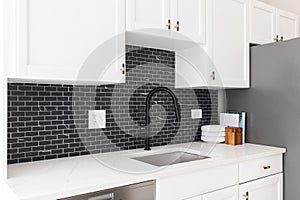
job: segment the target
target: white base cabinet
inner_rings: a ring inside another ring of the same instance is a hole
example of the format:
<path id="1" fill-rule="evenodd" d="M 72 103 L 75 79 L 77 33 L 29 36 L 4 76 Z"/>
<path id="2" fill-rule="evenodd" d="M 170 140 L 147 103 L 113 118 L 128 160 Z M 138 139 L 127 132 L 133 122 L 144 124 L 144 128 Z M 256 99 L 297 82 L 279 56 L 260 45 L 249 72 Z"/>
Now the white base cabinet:
<path id="1" fill-rule="evenodd" d="M 237 185 L 238 183 L 238 167 L 237 163 L 232 165 L 229 165 L 217 167 L 211 169 L 195 171 L 191 173 L 186 174 L 179 174 L 175 176 L 169 177 L 163 178 L 165 179 L 160 179 L 156 181 L 156 200 L 167 200 L 165 199 L 180 200 L 195 197 L 212 191 L 224 188 L 228 186 Z"/>
<path id="2" fill-rule="evenodd" d="M 237 186 L 233 186 L 235 187 L 232 187 L 224 189 L 210 193 L 203 195 L 203 196 L 202 200 L 239 200 L 239 187 Z"/>
<path id="3" fill-rule="evenodd" d="M 260 179 L 240 185 L 239 193 L 240 197 L 240 200 L 265 200 L 269 199 L 276 200 L 283 200 L 283 174 L 279 174 L 265 178 Z"/>
<path id="4" fill-rule="evenodd" d="M 237 186 L 231 187 L 206 194 L 199 196 L 199 200 L 265 200 L 269 199 L 276 200 L 283 200 L 283 175 L 281 172 L 280 174 L 274 175 L 269 177 L 263 178 L 243 184 Z M 190 198 L 192 199 L 187 200 L 194 200 L 194 198 Z"/>
<path id="5" fill-rule="evenodd" d="M 230 165 L 217 167 L 209 169 L 194 171 L 193 172 L 174 175 L 166 178 L 156 180 L 156 200 L 164 200 L 168 199 L 177 200 L 266 200 L 270 199 L 275 200 L 283 200 L 283 179 L 282 154 L 275 155 L 246 161 Z"/>

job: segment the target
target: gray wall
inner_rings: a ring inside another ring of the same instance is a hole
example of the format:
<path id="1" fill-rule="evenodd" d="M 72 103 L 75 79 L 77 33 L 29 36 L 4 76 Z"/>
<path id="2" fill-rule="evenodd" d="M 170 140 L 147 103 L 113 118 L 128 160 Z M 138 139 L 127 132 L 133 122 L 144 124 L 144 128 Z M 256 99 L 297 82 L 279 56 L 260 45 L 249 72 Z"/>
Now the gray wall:
<path id="1" fill-rule="evenodd" d="M 247 112 L 247 131 L 246 142 L 271 145 L 288 148 L 284 163 L 285 177 L 285 200 L 294 200 L 299 199 L 300 193 L 299 187 L 300 177 L 299 169 L 300 141 L 300 39 L 256 47 L 252 47 L 251 52 L 251 89 L 245 90 L 227 90 L 227 106 L 228 110 L 242 110 Z"/>

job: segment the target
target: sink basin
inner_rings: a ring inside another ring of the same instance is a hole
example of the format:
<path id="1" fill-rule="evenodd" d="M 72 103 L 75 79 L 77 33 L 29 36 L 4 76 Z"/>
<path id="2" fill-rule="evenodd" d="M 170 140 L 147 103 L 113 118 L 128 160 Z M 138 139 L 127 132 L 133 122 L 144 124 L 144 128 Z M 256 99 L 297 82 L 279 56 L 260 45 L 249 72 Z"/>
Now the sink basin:
<path id="1" fill-rule="evenodd" d="M 151 155 L 147 156 L 132 158 L 133 159 L 150 164 L 158 167 L 170 165 L 187 162 L 206 159 L 210 157 L 208 157 L 195 154 L 181 151 L 175 151 L 177 152 L 172 152 L 160 154 Z"/>

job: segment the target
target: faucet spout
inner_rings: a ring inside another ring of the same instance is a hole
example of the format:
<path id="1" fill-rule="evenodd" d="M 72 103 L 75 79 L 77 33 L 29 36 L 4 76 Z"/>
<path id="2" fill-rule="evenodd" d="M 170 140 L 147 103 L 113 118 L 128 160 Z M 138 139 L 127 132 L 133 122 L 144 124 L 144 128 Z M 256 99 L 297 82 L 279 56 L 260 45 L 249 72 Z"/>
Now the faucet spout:
<path id="1" fill-rule="evenodd" d="M 145 149 L 146 151 L 150 151 L 151 150 L 150 133 L 150 126 L 149 128 L 150 118 L 149 114 L 150 110 L 150 102 L 153 95 L 158 92 L 162 91 L 166 92 L 171 96 L 174 106 L 176 118 L 177 122 L 180 122 L 180 115 L 178 107 L 178 104 L 176 96 L 169 88 L 165 87 L 158 87 L 149 92 L 148 96 L 147 94 L 146 103 L 146 107 L 145 120 L 146 130 L 145 145 Z"/>

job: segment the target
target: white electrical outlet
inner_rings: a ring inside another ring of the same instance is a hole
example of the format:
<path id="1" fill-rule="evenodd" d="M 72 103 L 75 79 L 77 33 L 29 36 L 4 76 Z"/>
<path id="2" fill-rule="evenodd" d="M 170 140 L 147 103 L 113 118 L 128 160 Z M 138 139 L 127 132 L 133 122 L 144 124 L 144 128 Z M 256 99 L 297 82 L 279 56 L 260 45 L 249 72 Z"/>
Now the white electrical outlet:
<path id="1" fill-rule="evenodd" d="M 88 123 L 88 128 L 91 129 L 106 128 L 106 110 L 90 110 L 89 113 Z"/>
<path id="2" fill-rule="evenodd" d="M 191 110 L 191 118 L 194 119 L 202 119 L 202 109 L 195 109 Z"/>

